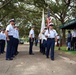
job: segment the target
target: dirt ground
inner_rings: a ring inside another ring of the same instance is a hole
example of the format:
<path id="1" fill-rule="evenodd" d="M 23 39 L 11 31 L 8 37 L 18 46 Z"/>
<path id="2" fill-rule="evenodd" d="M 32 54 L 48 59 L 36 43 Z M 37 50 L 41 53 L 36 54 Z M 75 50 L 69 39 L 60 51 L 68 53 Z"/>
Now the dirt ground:
<path id="1" fill-rule="evenodd" d="M 11 61 L 6 61 L 5 58 L 6 53 L 5 53 L 1 55 L 0 56 L 0 75 L 76 75 L 76 57 L 74 56 L 75 57 L 68 55 L 61 53 L 63 52 L 55 51 L 55 60 L 53 61 L 49 58 L 48 60 L 45 55 L 41 54 L 39 51 L 39 47 L 35 47 L 34 45 L 33 50 L 33 51 L 35 55 L 29 55 L 28 51 L 29 47 L 28 45 L 19 45 L 18 51 L 19 49 L 19 54 Z"/>

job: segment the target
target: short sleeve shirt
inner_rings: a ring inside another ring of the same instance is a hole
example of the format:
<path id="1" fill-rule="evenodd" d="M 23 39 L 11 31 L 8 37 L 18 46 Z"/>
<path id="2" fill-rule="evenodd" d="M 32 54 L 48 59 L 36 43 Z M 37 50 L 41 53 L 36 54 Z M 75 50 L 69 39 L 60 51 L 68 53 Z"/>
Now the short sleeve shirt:
<path id="1" fill-rule="evenodd" d="M 12 25 L 10 24 L 6 27 L 6 31 L 8 31 L 8 35 L 11 36 L 13 36 L 14 32 L 14 29 Z"/>
<path id="2" fill-rule="evenodd" d="M 33 39 L 35 37 L 34 32 L 34 30 L 32 28 L 29 33 L 29 37 L 31 37 L 31 34 Z"/>
<path id="3" fill-rule="evenodd" d="M 51 29 L 53 30 L 48 29 L 50 30 L 46 30 L 45 35 L 46 36 L 48 36 L 48 38 L 54 38 L 58 35 L 56 31 L 57 30 Z"/>
<path id="4" fill-rule="evenodd" d="M 19 31 L 15 29 L 14 28 L 14 33 L 13 37 L 17 39 L 19 39 Z"/>
<path id="5" fill-rule="evenodd" d="M 6 40 L 6 36 L 5 33 L 0 32 L 2 33 L 0 33 L 2 37 L 2 40 Z"/>
<path id="6" fill-rule="evenodd" d="M 2 34 L 0 32 L 0 40 L 2 40 Z"/>

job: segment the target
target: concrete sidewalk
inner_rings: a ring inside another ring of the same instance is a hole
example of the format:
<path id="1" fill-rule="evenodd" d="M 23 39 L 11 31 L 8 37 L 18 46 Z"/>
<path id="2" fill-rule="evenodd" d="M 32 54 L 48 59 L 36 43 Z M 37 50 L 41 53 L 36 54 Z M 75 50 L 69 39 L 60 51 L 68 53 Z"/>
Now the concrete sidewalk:
<path id="1" fill-rule="evenodd" d="M 52 62 L 50 58 L 48 59 L 44 56 L 46 55 L 41 55 L 43 54 L 39 53 L 39 48 L 34 46 L 34 54 L 36 55 L 29 55 L 28 52 L 28 45 L 19 45 L 19 52 L 18 56 L 15 57 L 14 60 L 10 61 L 6 61 L 5 58 L 5 54 L 0 55 L 0 75 L 76 75 L 76 61 L 70 59 L 66 57 L 64 57 L 60 55 L 59 56 L 56 52 L 55 55 L 55 60 L 53 61 Z"/>

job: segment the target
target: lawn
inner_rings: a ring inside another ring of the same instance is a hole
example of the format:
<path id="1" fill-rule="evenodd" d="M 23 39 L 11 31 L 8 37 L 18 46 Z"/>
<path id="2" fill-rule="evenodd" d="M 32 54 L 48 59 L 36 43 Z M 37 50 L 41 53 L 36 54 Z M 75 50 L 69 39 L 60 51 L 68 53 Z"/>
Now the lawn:
<path id="1" fill-rule="evenodd" d="M 66 46 L 62 46 L 61 48 L 60 46 L 60 51 L 61 51 L 67 54 L 76 55 L 76 50 L 72 50 L 68 51 Z M 55 47 L 55 50 L 58 50 L 58 47 Z"/>

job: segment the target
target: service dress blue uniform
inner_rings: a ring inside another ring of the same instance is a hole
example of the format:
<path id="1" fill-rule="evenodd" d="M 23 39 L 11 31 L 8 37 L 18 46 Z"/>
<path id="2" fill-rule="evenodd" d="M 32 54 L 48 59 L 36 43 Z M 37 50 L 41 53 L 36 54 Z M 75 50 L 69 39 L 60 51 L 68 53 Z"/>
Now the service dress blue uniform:
<path id="1" fill-rule="evenodd" d="M 46 57 L 49 58 L 49 53 L 50 51 L 50 56 L 51 60 L 54 60 L 54 50 L 55 42 L 55 38 L 57 35 L 57 34 L 56 30 L 52 29 L 47 30 L 49 29 L 47 29 L 45 33 L 45 36 L 47 36 L 47 46 Z M 51 52 L 50 50 L 51 48 Z"/>
<path id="2" fill-rule="evenodd" d="M 34 29 L 31 29 L 29 33 L 29 45 L 30 43 L 29 50 L 29 54 L 32 55 L 33 55 L 33 51 L 32 51 L 34 39 L 35 38 Z"/>

